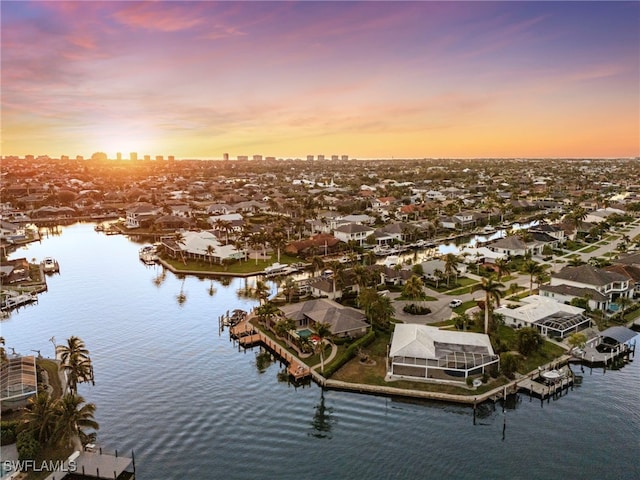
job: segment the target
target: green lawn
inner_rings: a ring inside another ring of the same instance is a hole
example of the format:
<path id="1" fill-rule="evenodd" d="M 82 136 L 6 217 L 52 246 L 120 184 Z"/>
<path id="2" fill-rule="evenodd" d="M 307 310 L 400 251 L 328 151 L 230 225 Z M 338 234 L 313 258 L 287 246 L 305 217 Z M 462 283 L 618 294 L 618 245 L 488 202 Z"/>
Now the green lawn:
<path id="1" fill-rule="evenodd" d="M 60 398 L 62 395 L 62 391 L 60 379 L 58 373 L 58 365 L 55 361 L 48 359 L 37 359 L 37 365 L 47 371 L 49 379 L 49 383 L 53 388 L 53 398 Z"/>
<path id="2" fill-rule="evenodd" d="M 592 245 L 580 251 L 583 253 L 590 253 L 598 249 L 599 247 L 596 245 Z"/>
<path id="3" fill-rule="evenodd" d="M 348 362 L 331 377 L 333 379 L 353 383 L 385 386 L 406 389 L 463 395 L 475 395 L 507 383 L 506 379 L 501 378 L 493 381 L 474 390 L 452 385 L 406 381 L 387 382 L 384 380 L 386 373 L 386 362 L 387 346 L 390 341 L 390 333 L 377 333 L 374 341 L 363 349 L 376 364 L 371 366 L 361 364 L 357 357 Z"/>
<path id="4" fill-rule="evenodd" d="M 472 300 L 464 302 L 459 306 L 454 308 L 453 311 L 454 312 L 458 314 L 462 314 L 463 313 L 467 310 L 476 306 L 477 306 L 477 302 L 475 300 Z"/>
<path id="5" fill-rule="evenodd" d="M 208 264 L 210 263 L 200 260 L 187 260 L 186 264 L 180 259 L 164 258 L 162 259 L 177 270 L 182 270 L 200 272 L 204 274 L 214 274 L 218 273 L 237 274 L 245 274 L 257 272 L 262 272 L 268 266 L 278 260 L 275 254 L 269 261 L 259 260 L 238 261 L 230 265 Z M 282 254 L 279 262 L 285 264 L 300 262 L 298 258 Z"/>

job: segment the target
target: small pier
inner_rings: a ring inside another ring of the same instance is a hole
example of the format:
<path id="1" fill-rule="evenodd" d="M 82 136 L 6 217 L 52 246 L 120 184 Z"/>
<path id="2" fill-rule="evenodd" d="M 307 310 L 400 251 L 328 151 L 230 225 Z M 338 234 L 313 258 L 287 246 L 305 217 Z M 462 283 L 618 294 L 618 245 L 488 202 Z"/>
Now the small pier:
<path id="1" fill-rule="evenodd" d="M 250 317 L 247 317 L 235 325 L 230 330 L 230 336 L 238 341 L 239 345 L 244 348 L 248 348 L 258 345 L 263 345 L 271 351 L 287 364 L 287 370 L 290 376 L 299 381 L 311 376 L 312 373 L 310 368 L 294 355 L 289 352 L 276 342 L 262 332 L 256 329 L 250 322 Z"/>
<path id="2" fill-rule="evenodd" d="M 21 293 L 13 291 L 9 291 L 7 296 L 3 298 L 3 299 L 0 305 L 0 310 L 6 312 L 31 303 L 37 303 L 38 299 L 37 294 L 29 292 Z"/>
<path id="3" fill-rule="evenodd" d="M 634 338 L 636 334 L 633 330 L 622 327 L 612 327 L 602 332 L 599 336 L 587 341 L 584 347 L 572 350 L 572 362 L 584 364 L 591 367 L 598 366 L 602 366 L 606 367 L 621 362 L 630 362 L 635 355 L 636 340 L 630 341 Z M 604 342 L 605 339 L 610 342 Z"/>
<path id="4" fill-rule="evenodd" d="M 117 449 L 114 454 L 103 452 L 102 448 L 97 448 L 92 445 L 87 445 L 89 448 L 82 452 L 76 451 L 64 462 L 63 466 L 46 477 L 46 480 L 59 480 L 64 478 L 70 474 L 75 478 L 85 478 L 127 480 L 131 480 L 135 479 L 135 458 L 132 450 L 130 458 L 119 455 Z"/>

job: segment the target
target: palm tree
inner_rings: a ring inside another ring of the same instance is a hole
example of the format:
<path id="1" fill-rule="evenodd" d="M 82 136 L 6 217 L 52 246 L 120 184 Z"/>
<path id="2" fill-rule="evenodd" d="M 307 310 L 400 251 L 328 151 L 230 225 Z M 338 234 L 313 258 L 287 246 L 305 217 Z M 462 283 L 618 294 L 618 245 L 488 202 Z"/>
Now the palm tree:
<path id="1" fill-rule="evenodd" d="M 324 262 L 322 258 L 318 256 L 313 256 L 311 260 L 312 274 L 315 278 L 315 275 L 318 270 L 322 270 L 324 267 Z"/>
<path id="2" fill-rule="evenodd" d="M 73 336 L 67 340 L 67 345 L 59 346 L 60 359 L 63 364 L 68 363 L 71 358 L 75 357 L 79 357 L 83 359 L 89 359 L 89 352 L 84 343 L 79 337 Z"/>
<path id="3" fill-rule="evenodd" d="M 276 248 L 277 254 L 277 261 L 279 264 L 281 257 L 281 249 L 286 245 L 285 232 L 279 227 L 272 230 L 269 241 L 272 246 Z"/>
<path id="4" fill-rule="evenodd" d="M 507 259 L 503 258 L 499 258 L 494 263 L 498 270 L 498 277 L 501 278 L 506 275 L 510 275 L 510 267 L 509 262 Z"/>
<path id="5" fill-rule="evenodd" d="M 550 274 L 545 270 L 542 271 L 535 276 L 535 283 L 537 284 L 538 288 L 539 289 L 541 285 L 545 284 L 546 283 L 550 280 Z"/>
<path id="6" fill-rule="evenodd" d="M 260 305 L 265 303 L 270 293 L 270 289 L 266 282 L 257 279 L 255 289 L 255 296 L 259 299 Z"/>
<path id="7" fill-rule="evenodd" d="M 625 296 L 620 296 L 616 301 L 620 308 L 620 310 L 619 314 L 621 318 L 624 317 L 625 312 L 627 307 L 633 303 L 631 299 Z"/>
<path id="8" fill-rule="evenodd" d="M 47 391 L 41 391 L 36 396 L 29 398 L 24 416 L 24 429 L 31 432 L 36 440 L 42 444 L 46 444 L 52 437 L 56 426 L 55 409 L 55 402 Z"/>
<path id="9" fill-rule="evenodd" d="M 178 247 L 183 263 L 186 265 L 186 261 L 182 247 L 183 246 L 185 242 L 185 238 L 183 233 L 181 232 L 176 232 L 174 236 L 174 240 Z"/>
<path id="10" fill-rule="evenodd" d="M 426 297 L 423 289 L 424 285 L 421 279 L 416 275 L 412 275 L 406 282 L 402 290 L 402 296 L 410 300 L 422 300 Z"/>
<path id="11" fill-rule="evenodd" d="M 61 363 L 63 370 L 67 372 L 68 385 L 71 392 L 77 392 L 77 383 L 87 381 L 92 377 L 92 370 L 91 361 L 89 356 L 89 352 L 84 343 L 79 337 L 73 336 L 67 340 L 67 345 L 60 346 L 58 351 L 60 356 Z"/>
<path id="12" fill-rule="evenodd" d="M 500 299 L 504 294 L 504 284 L 494 280 L 493 276 L 483 278 L 479 288 L 485 292 L 485 310 L 484 333 L 488 335 L 489 325 L 489 314 L 491 307 L 492 300 L 496 300 L 496 305 L 499 305 Z"/>
<path id="13" fill-rule="evenodd" d="M 458 271 L 457 266 L 459 262 L 459 257 L 452 253 L 447 253 L 444 258 L 445 265 L 444 266 L 444 272 L 446 276 L 447 280 L 447 288 L 449 285 L 449 280 L 452 273 L 457 275 Z"/>
<path id="14" fill-rule="evenodd" d="M 369 283 L 370 275 L 368 270 L 362 265 L 356 264 L 351 270 L 352 275 L 354 281 L 357 286 L 358 291 L 363 287 L 364 287 Z"/>
<path id="15" fill-rule="evenodd" d="M 527 260 L 523 265 L 522 272 L 530 276 L 530 284 L 529 295 L 533 294 L 532 293 L 533 287 L 533 280 L 534 276 L 538 275 L 544 272 L 543 266 L 532 260 Z"/>
<path id="16" fill-rule="evenodd" d="M 469 316 L 466 312 L 461 314 L 457 314 L 456 318 L 454 320 L 455 325 L 458 330 L 460 330 L 465 331 L 468 324 L 469 324 L 470 320 Z"/>
<path id="17" fill-rule="evenodd" d="M 69 389 L 72 393 L 77 393 L 77 383 L 88 381 L 91 376 L 91 365 L 90 360 L 76 356 L 72 356 L 67 363 L 63 363 L 62 366 L 67 375 L 67 381 Z"/>
<path id="18" fill-rule="evenodd" d="M 56 409 L 56 423 L 55 436 L 60 443 L 64 446 L 78 446 L 86 435 L 83 429 L 88 428 L 95 430 L 100 429 L 98 424 L 94 419 L 94 415 L 96 407 L 93 403 L 85 403 L 84 397 L 74 394 L 66 394 L 57 402 Z"/>
<path id="19" fill-rule="evenodd" d="M 260 306 L 256 309 L 256 313 L 258 317 L 258 321 L 266 325 L 278 314 L 278 308 L 271 302 L 266 302 L 265 304 Z"/>
<path id="20" fill-rule="evenodd" d="M 206 254 L 209 259 L 210 264 L 211 266 L 212 262 L 213 255 L 215 252 L 215 248 L 211 245 L 207 245 L 206 250 L 205 249 Z"/>
<path id="21" fill-rule="evenodd" d="M 579 255 L 575 255 L 568 261 L 567 265 L 574 267 L 580 266 L 585 264 L 585 263 Z"/>
<path id="22" fill-rule="evenodd" d="M 288 276 L 285 280 L 282 285 L 283 287 L 283 292 L 289 303 L 291 303 L 293 294 L 296 290 L 296 284 L 292 277 Z"/>
<path id="23" fill-rule="evenodd" d="M 315 324 L 314 329 L 316 333 L 317 337 L 319 337 L 317 347 L 319 350 L 321 362 L 321 373 L 324 373 L 324 341 L 331 336 L 330 324 L 321 322 Z"/>

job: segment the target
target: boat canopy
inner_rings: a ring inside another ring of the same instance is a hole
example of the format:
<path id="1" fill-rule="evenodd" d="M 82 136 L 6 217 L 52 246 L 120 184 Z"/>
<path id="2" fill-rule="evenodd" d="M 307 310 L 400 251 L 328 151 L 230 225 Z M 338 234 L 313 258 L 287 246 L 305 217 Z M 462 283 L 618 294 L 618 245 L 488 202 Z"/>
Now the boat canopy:
<path id="1" fill-rule="evenodd" d="M 599 336 L 602 338 L 609 338 L 620 344 L 624 343 L 630 340 L 636 336 L 637 332 L 622 326 L 613 326 L 601 332 Z"/>

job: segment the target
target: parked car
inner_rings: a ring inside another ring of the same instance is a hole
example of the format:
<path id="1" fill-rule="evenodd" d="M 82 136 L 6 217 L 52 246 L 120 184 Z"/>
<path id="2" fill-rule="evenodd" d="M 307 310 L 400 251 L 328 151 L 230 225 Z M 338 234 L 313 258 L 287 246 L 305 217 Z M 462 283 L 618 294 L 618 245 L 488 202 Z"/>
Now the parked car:
<path id="1" fill-rule="evenodd" d="M 463 302 L 459 299 L 454 299 L 449 303 L 449 307 L 451 308 L 455 308 L 461 305 L 462 305 Z"/>

